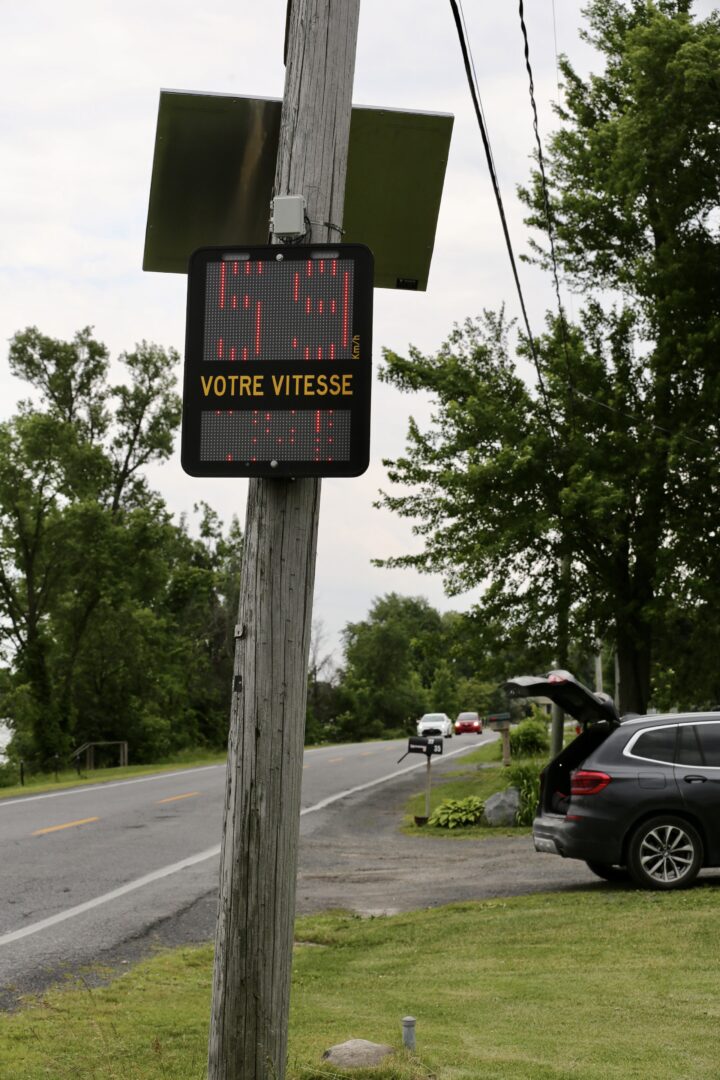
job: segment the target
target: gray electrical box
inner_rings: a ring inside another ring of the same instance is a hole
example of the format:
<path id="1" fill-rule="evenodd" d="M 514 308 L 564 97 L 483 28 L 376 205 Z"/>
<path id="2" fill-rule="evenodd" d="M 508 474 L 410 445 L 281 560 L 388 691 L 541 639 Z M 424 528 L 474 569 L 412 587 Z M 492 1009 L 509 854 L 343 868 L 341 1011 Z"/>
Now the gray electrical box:
<path id="1" fill-rule="evenodd" d="M 271 231 L 276 237 L 287 239 L 303 237 L 306 231 L 305 198 L 301 195 L 288 195 L 286 196 L 277 196 L 272 200 L 270 225 Z"/>

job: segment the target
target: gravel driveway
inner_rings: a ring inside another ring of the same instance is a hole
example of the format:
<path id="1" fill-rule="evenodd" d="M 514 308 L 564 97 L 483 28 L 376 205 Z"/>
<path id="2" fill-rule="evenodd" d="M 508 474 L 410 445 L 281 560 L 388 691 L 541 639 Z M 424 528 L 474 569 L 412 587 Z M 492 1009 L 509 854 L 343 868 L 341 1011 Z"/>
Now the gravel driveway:
<path id="1" fill-rule="evenodd" d="M 302 820 L 297 899 L 297 913 L 306 914 L 339 907 L 365 914 L 391 913 L 453 902 L 537 892 L 604 886 L 581 862 L 536 854 L 530 836 L 489 838 L 481 840 L 424 836 L 419 829 L 417 836 L 400 833 L 398 827 L 408 798 L 424 786 L 423 778 L 416 773 L 348 798 Z"/>

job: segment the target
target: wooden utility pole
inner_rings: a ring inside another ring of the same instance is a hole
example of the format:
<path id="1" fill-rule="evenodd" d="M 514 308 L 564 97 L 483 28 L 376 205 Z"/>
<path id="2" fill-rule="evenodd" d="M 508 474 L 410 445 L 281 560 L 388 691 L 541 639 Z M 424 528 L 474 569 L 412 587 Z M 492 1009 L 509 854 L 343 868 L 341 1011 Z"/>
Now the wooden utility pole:
<path id="1" fill-rule="evenodd" d="M 235 657 L 209 1051 L 208 1080 L 282 1080 L 285 1076 L 307 682 L 320 491 L 319 479 L 279 480 L 250 479 Z M 340 242 L 342 222 L 353 81 L 360 0 L 293 0 L 289 6 L 286 48 L 287 67 L 274 195 L 301 194 L 305 197 L 313 242 Z"/>

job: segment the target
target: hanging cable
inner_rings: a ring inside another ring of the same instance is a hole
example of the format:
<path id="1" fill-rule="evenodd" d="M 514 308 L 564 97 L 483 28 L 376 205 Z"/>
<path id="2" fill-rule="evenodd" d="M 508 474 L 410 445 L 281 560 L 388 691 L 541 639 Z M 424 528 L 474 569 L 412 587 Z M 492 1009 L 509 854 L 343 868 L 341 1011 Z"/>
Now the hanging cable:
<path id="1" fill-rule="evenodd" d="M 529 345 L 553 441 L 557 446 L 557 438 L 536 344 L 530 325 L 511 240 L 478 87 L 478 83 L 463 12 L 459 0 L 449 0 L 459 39 L 465 69 L 482 140 L 523 318 Z M 521 28 L 523 33 L 526 65 L 529 79 L 534 131 L 536 139 L 545 214 L 547 222 L 555 291 L 558 305 L 562 344 L 568 373 L 568 384 L 572 402 L 575 396 L 637 425 L 642 425 L 700 447 L 710 449 L 706 444 L 683 433 L 665 428 L 644 417 L 639 417 L 615 408 L 577 389 L 574 385 L 567 347 L 567 323 L 561 298 L 551 209 L 535 100 L 533 75 L 529 55 L 529 44 L 522 0 L 519 0 Z M 555 30 L 555 5 L 553 0 L 553 25 Z M 574 430 L 574 410 L 571 409 L 571 422 Z M 555 37 L 556 69 L 557 75 L 557 41 Z"/>
<path id="2" fill-rule="evenodd" d="M 451 7 L 458 35 L 466 73 L 484 148 L 507 249 L 531 352 L 546 413 L 552 438 L 556 442 L 556 434 L 538 353 L 530 325 L 511 240 L 488 134 L 484 118 L 466 31 L 458 0 L 450 0 Z"/>
<path id="3" fill-rule="evenodd" d="M 575 416 L 574 397 L 575 391 L 571 366 L 568 353 L 568 335 L 567 322 L 562 302 L 555 245 L 555 232 L 547 181 L 535 94 L 533 73 L 530 58 L 528 34 L 524 18 L 524 9 L 523 0 L 519 0 L 519 14 L 524 43 L 524 54 L 529 83 L 529 93 L 533 119 L 533 127 L 536 143 L 538 164 L 540 173 L 543 204 L 549 242 L 554 286 L 558 309 L 562 350 L 566 369 L 570 394 L 569 407 L 571 431 L 575 432 Z"/>
<path id="4" fill-rule="evenodd" d="M 524 52 L 529 84 L 529 90 L 543 199 L 543 205 L 547 227 L 555 292 L 558 308 L 562 347 L 567 371 L 568 386 L 570 391 L 570 409 L 571 429 L 575 431 L 574 408 L 574 397 L 578 397 L 635 424 L 645 424 L 655 430 L 698 446 L 705 446 L 702 442 L 682 433 L 673 431 L 644 418 L 639 418 L 605 403 L 577 389 L 574 384 L 573 375 L 568 353 L 568 325 L 561 297 L 557 257 L 555 245 L 555 232 L 541 140 L 539 130 L 538 113 L 535 99 L 533 74 L 530 60 L 528 34 L 524 18 L 524 9 L 523 0 L 519 0 L 519 15 L 524 44 Z M 553 0 L 553 25 L 555 31 L 555 5 Z M 557 38 L 555 38 L 556 71 L 557 73 Z"/>

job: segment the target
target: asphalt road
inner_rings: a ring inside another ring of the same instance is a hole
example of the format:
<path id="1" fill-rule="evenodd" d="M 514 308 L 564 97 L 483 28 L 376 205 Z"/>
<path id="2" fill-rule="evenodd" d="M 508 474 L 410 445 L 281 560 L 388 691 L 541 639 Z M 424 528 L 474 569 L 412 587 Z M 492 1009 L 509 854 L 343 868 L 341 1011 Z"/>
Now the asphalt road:
<path id="1" fill-rule="evenodd" d="M 213 933 L 225 766 L 212 766 L 51 793 L 0 801 L 0 1005 L 12 1005 L 19 994 L 37 990 L 88 965 L 130 963 L 154 945 L 208 939 Z M 375 791 L 423 787 L 425 758 L 414 754 L 397 764 L 407 742 L 396 741 L 307 750 L 304 762 L 301 829 L 301 875 L 306 839 L 312 854 L 306 871 L 315 884 L 307 884 L 298 910 L 318 910 L 324 906 L 322 880 L 333 881 L 332 896 L 342 891 L 333 846 L 322 839 L 341 820 L 347 822 L 335 844 L 350 850 L 354 842 L 373 836 L 375 825 L 365 817 L 355 819 L 355 812 L 338 814 L 338 807 L 363 805 Z M 446 739 L 444 756 L 434 760 L 434 772 L 452 767 L 454 757 L 492 736 Z M 363 909 L 363 900 L 355 885 L 348 906 Z M 319 876 L 315 872 L 318 851 L 329 861 Z"/>

